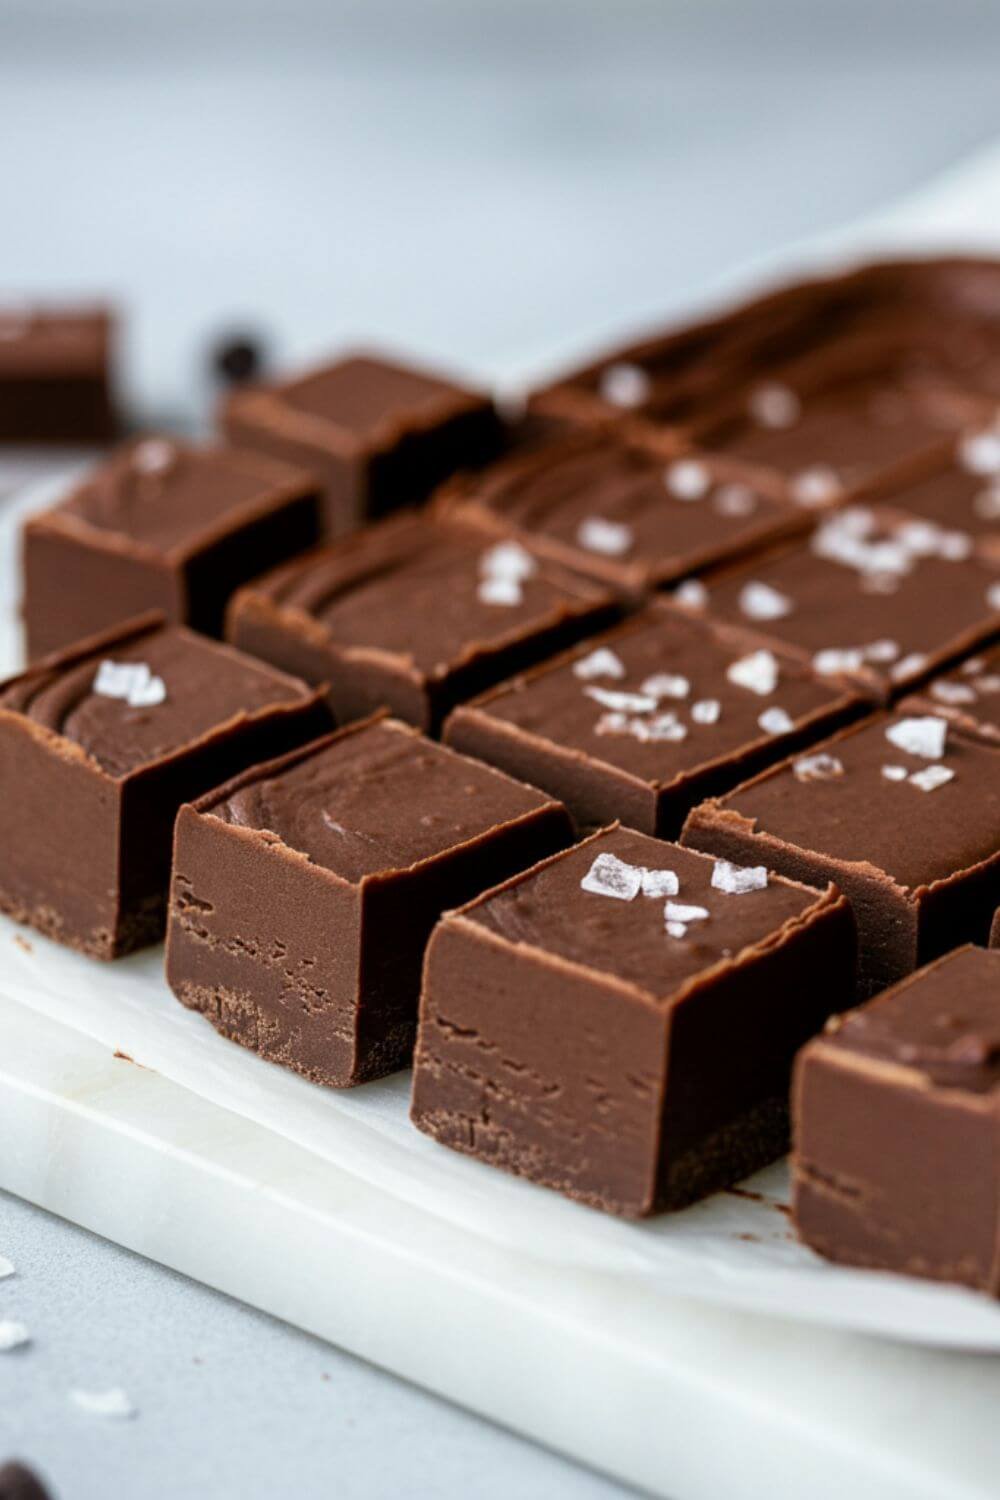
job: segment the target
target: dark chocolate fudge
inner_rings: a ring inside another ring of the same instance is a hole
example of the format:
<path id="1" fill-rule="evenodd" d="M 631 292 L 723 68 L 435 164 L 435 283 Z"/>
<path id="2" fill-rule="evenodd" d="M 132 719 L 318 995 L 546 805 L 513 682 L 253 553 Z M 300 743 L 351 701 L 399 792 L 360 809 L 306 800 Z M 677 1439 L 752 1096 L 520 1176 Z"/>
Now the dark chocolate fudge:
<path id="1" fill-rule="evenodd" d="M 808 1044 L 797 1061 L 794 1090 L 794 1219 L 802 1239 L 833 1261 L 963 1284 L 1000 1296 L 1000 1166 L 996 1146 L 1000 1128 L 1000 952 L 967 946 L 932 963 L 865 1006 L 832 1021 L 826 1034 Z"/>
<path id="2" fill-rule="evenodd" d="M 0 302 L 0 442 L 19 444 L 65 443 L 87 445 L 109 442 L 115 435 L 117 422 L 112 393 L 111 358 L 113 319 L 109 310 L 100 307 L 54 308 Z"/>
<path id="3" fill-rule="evenodd" d="M 633 599 L 723 559 L 751 552 L 808 524 L 777 482 L 742 466 L 690 452 L 680 454 L 663 440 L 633 441 L 622 435 L 577 432 L 452 483 L 441 500 L 480 521 L 528 541 L 553 559 Z"/>
<path id="4" fill-rule="evenodd" d="M 152 437 L 127 444 L 57 506 L 29 519 L 24 530 L 25 614 L 28 654 L 33 658 L 148 609 L 161 609 L 167 618 L 213 635 L 221 634 L 226 602 L 235 588 L 262 571 L 316 543 L 319 535 L 319 503 L 315 483 L 307 473 L 254 453 L 225 448 L 198 448 L 166 438 Z"/>
<path id="5" fill-rule="evenodd" d="M 326 684 L 336 716 L 344 723 L 387 704 L 397 716 L 434 733 L 450 707 L 608 623 L 617 612 L 611 594 L 531 552 L 516 541 L 500 539 L 482 528 L 413 514 L 389 519 L 273 573 L 237 593 L 230 609 L 226 633 L 238 646 L 312 682 Z"/>
<path id="6" fill-rule="evenodd" d="M 221 1034 L 316 1081 L 335 1086 L 355 1085 L 407 1065 L 412 1050 L 424 947 L 440 913 L 568 843 L 572 835 L 568 817 L 559 804 L 495 771 L 448 750 L 394 720 L 376 719 L 353 726 L 247 775 L 181 811 L 178 821 L 167 953 L 167 980 L 182 1003 L 205 1014 Z"/>
<path id="7" fill-rule="evenodd" d="M 940 716 L 877 714 L 751 780 L 723 798 L 704 802 L 687 817 L 682 843 L 740 863 L 763 863 L 787 876 L 814 884 L 834 881 L 852 902 L 859 929 L 861 996 L 866 997 L 961 942 L 986 942 L 991 917 L 1000 897 L 1000 748 L 960 732 Z"/>
<path id="8" fill-rule="evenodd" d="M 0 1500 L 50 1500 L 49 1495 L 33 1472 L 25 1466 L 15 1461 L 4 1465 L 0 1470 Z"/>
<path id="9" fill-rule="evenodd" d="M 444 1144 L 610 1212 L 638 1216 L 684 1205 L 757 1169 L 782 1153 L 787 1144 L 789 1076 L 794 1053 L 836 1010 L 852 1002 L 854 926 L 847 903 L 830 887 L 822 893 L 755 869 L 738 869 L 616 826 L 512 879 L 439 922 L 428 948 L 415 1059 L 413 1123 Z"/>
<path id="10" fill-rule="evenodd" d="M 709 625 L 654 604 L 626 624 L 454 710 L 444 727 L 445 742 L 490 762 L 562 799 L 581 827 L 620 822 L 646 833 L 675 838 L 689 809 L 703 798 L 727 790 L 757 771 L 836 728 L 860 711 L 864 701 L 836 678 L 819 679 L 791 653 L 765 644 L 747 632 Z"/>
<path id="11" fill-rule="evenodd" d="M 435 375 L 370 354 L 354 354 L 295 379 L 238 390 L 229 396 L 222 411 L 222 425 L 230 440 L 307 467 L 319 477 L 324 493 L 326 529 L 331 536 L 344 535 L 366 520 L 425 498 L 432 488 L 457 470 L 487 462 L 500 449 L 501 427 L 491 399 Z"/>
<path id="12" fill-rule="evenodd" d="M 753 626 L 800 652 L 817 672 L 847 674 L 876 699 L 885 699 L 922 681 L 1000 633 L 1000 560 L 966 534 L 889 508 L 855 505 L 825 517 L 810 539 L 725 570 L 709 580 L 699 604 L 715 619 Z"/>
<path id="13" fill-rule="evenodd" d="M 252 764 L 304 742 L 330 726 L 330 714 L 320 695 L 303 683 L 220 644 L 148 616 L 49 658 L 0 688 L 0 909 L 49 936 L 96 957 L 113 958 L 159 938 L 164 926 L 174 817 L 179 806 Z"/>
<path id="14" fill-rule="evenodd" d="M 1000 644 L 962 662 L 950 672 L 932 680 L 916 697 L 902 700 L 900 708 L 908 712 L 934 712 L 950 720 L 965 732 L 980 735 L 1000 746 Z"/>

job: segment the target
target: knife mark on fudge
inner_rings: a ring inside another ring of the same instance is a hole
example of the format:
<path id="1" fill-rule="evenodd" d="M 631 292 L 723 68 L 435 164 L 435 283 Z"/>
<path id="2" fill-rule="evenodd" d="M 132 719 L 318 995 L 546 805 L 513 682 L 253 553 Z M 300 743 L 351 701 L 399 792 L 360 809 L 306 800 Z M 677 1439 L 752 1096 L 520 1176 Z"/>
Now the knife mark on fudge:
<path id="1" fill-rule="evenodd" d="M 441 495 L 440 506 L 513 535 L 560 563 L 632 599 L 728 557 L 741 555 L 804 528 L 808 523 L 789 502 L 783 485 L 746 467 L 692 453 L 679 453 L 673 444 L 654 439 L 644 442 L 620 435 L 584 433 L 569 434 L 533 452 L 494 465 L 477 475 L 454 480 Z"/>
<path id="2" fill-rule="evenodd" d="M 895 714 L 871 717 L 749 781 L 721 799 L 706 801 L 689 814 L 682 835 L 683 844 L 744 864 L 759 863 L 811 884 L 833 880 L 852 902 L 859 929 L 861 995 L 867 996 L 963 941 L 985 942 L 993 912 L 1000 898 L 1000 748 L 960 732 L 939 716 Z"/>
<path id="3" fill-rule="evenodd" d="M 234 589 L 262 571 L 316 543 L 320 531 L 316 483 L 308 474 L 254 453 L 224 448 L 198 448 L 171 438 L 149 437 L 124 445 L 59 504 L 29 519 L 24 527 L 25 617 L 29 658 L 33 658 L 150 608 L 162 609 L 167 618 L 210 634 L 221 634 L 226 602 Z"/>
<path id="4" fill-rule="evenodd" d="M 330 726 L 330 713 L 320 694 L 302 682 L 220 644 L 148 616 L 46 659 L 0 688 L 0 909 L 55 939 L 97 957 L 112 958 L 157 940 L 163 932 L 174 818 L 179 806 L 251 764 L 306 741 Z"/>
<path id="5" fill-rule="evenodd" d="M 826 1034 L 808 1044 L 797 1061 L 794 1091 L 793 1209 L 796 1226 L 804 1241 L 830 1260 L 964 1284 L 1000 1296 L 1000 1168 L 995 1145 L 1000 1124 L 1000 952 L 966 946 L 932 963 L 863 1007 L 832 1021 Z"/>
<path id="6" fill-rule="evenodd" d="M 655 604 L 625 624 L 454 710 L 445 724 L 444 740 L 560 797 L 582 828 L 619 820 L 640 831 L 665 837 L 677 836 L 688 810 L 704 797 L 727 790 L 756 771 L 838 727 L 863 710 L 863 700 L 846 682 L 816 676 L 794 655 L 744 631 L 716 626 Z"/>
<path id="7" fill-rule="evenodd" d="M 229 396 L 221 411 L 221 423 L 229 440 L 306 467 L 319 477 L 323 492 L 325 529 L 330 536 L 342 536 L 368 520 L 423 499 L 435 486 L 457 470 L 480 465 L 500 452 L 502 427 L 490 398 L 426 372 L 373 354 L 351 354 L 307 374 L 273 384 L 242 388 Z"/>
<path id="8" fill-rule="evenodd" d="M 314 682 L 328 684 L 330 702 L 339 721 L 358 718 L 385 704 L 399 717 L 435 733 L 450 707 L 610 622 L 619 612 L 611 595 L 520 545 L 470 524 L 409 515 L 393 518 L 325 548 L 246 587 L 235 596 L 229 614 L 226 633 L 238 646 Z"/>
<path id="9" fill-rule="evenodd" d="M 979 547 L 968 534 L 885 507 L 855 505 L 825 517 L 811 538 L 718 573 L 703 582 L 704 607 L 709 617 L 762 630 L 802 654 L 818 673 L 845 674 L 879 700 L 920 682 L 1000 634 L 1000 558 Z"/>
<path id="10" fill-rule="evenodd" d="M 377 718 L 350 727 L 249 774 L 181 811 L 178 821 L 167 960 L 167 980 L 182 1003 L 204 1013 L 221 1034 L 320 1083 L 344 1088 L 406 1066 L 412 1049 L 424 947 L 436 919 L 446 910 L 571 841 L 571 824 L 561 804 L 497 771 L 465 758 L 395 721 Z"/>
<path id="11" fill-rule="evenodd" d="M 441 1143 L 607 1211 L 635 1217 L 682 1206 L 757 1169 L 783 1152 L 787 1142 L 789 1073 L 794 1052 L 837 1009 L 851 1003 L 854 973 L 854 930 L 847 902 L 830 887 L 822 893 L 758 870 L 740 870 L 635 832 L 613 826 L 443 917 L 430 942 L 424 974 L 412 1109 L 414 1123 Z"/>
<path id="12" fill-rule="evenodd" d="M 0 301 L 0 442 L 22 444 L 50 443 L 97 444 L 108 442 L 115 436 L 118 424 L 112 389 L 111 348 L 115 330 L 113 313 L 105 307 L 53 307 Z"/>

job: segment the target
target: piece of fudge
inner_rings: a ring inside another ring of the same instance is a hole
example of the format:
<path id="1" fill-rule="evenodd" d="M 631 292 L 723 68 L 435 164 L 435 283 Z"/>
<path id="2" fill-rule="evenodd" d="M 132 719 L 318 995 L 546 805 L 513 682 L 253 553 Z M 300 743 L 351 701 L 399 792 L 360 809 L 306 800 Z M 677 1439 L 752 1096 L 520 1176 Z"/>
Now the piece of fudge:
<path id="1" fill-rule="evenodd" d="M 963 941 L 985 942 L 992 914 L 1000 898 L 1000 748 L 960 732 L 940 716 L 879 713 L 752 779 L 724 797 L 707 801 L 690 812 L 681 837 L 684 844 L 743 864 L 763 863 L 787 876 L 813 884 L 836 883 L 852 902 L 859 929 L 860 993 L 865 998 Z"/>
<path id="2" fill-rule="evenodd" d="M 101 444 L 113 440 L 118 426 L 112 391 L 111 358 L 114 324 L 112 312 L 100 307 L 57 308 L 0 302 L 0 442 L 16 444 Z"/>
<path id="3" fill-rule="evenodd" d="M 326 684 L 337 720 L 347 722 L 383 706 L 428 732 L 436 732 L 449 708 L 608 623 L 618 611 L 610 593 L 531 552 L 516 541 L 504 541 L 479 527 L 413 514 L 393 518 L 318 550 L 238 591 L 229 610 L 227 634 L 238 646 L 312 682 Z"/>
<path id="4" fill-rule="evenodd" d="M 1000 644 L 962 662 L 950 672 L 934 679 L 923 688 L 921 694 L 901 701 L 900 708 L 908 712 L 934 712 L 948 719 L 966 732 L 980 735 L 1000 746 Z"/>
<path id="5" fill-rule="evenodd" d="M 883 481 L 867 488 L 864 497 L 904 509 L 910 516 L 923 517 L 944 528 L 963 532 L 978 539 L 981 544 L 1000 551 L 1000 430 L 988 428 L 963 434 L 957 441 L 951 442 L 901 479 Z"/>
<path id="6" fill-rule="evenodd" d="M 57 505 L 28 519 L 24 529 L 24 615 L 29 659 L 37 657 L 146 610 L 161 609 L 167 618 L 211 635 L 221 634 L 226 604 L 234 589 L 267 568 L 315 544 L 320 532 L 318 491 L 312 477 L 302 471 L 255 453 L 226 448 L 200 448 L 162 437 L 150 437 L 125 445 Z"/>
<path id="7" fill-rule="evenodd" d="M 350 727 L 242 777 L 182 810 L 178 818 L 167 952 L 167 979 L 182 1004 L 204 1013 L 221 1034 L 320 1083 L 341 1087 L 357 1084 L 407 1065 L 412 1050 L 424 947 L 440 914 L 566 844 L 572 837 L 570 821 L 560 804 L 490 768 L 448 750 L 396 721 L 376 718 Z"/>
<path id="8" fill-rule="evenodd" d="M 445 724 L 444 740 L 560 797 L 582 828 L 618 821 L 646 833 L 676 838 L 689 809 L 702 799 L 729 789 L 767 765 L 832 731 L 862 711 L 864 700 L 836 678 L 818 678 L 791 653 L 764 644 L 747 632 L 711 625 L 655 603 L 623 625 L 454 710 Z"/>
<path id="9" fill-rule="evenodd" d="M 991 639 L 1000 629 L 1000 557 L 978 547 L 967 533 L 943 528 L 928 520 L 883 507 L 856 505 L 826 516 L 810 538 L 717 573 L 688 604 L 719 620 L 750 626 L 797 650 L 820 673 L 848 675 L 876 700 L 885 700 L 935 674 Z"/>
<path id="10" fill-rule="evenodd" d="M 50 1500 L 49 1494 L 35 1474 L 25 1466 L 17 1462 L 9 1462 L 0 1469 L 0 1500 Z"/>
<path id="11" fill-rule="evenodd" d="M 741 466 L 689 452 L 679 455 L 675 445 L 653 438 L 643 441 L 620 434 L 577 432 L 453 482 L 442 495 L 441 504 L 529 543 L 549 557 L 633 599 L 719 561 L 748 553 L 804 528 L 808 524 L 775 480 Z"/>
<path id="12" fill-rule="evenodd" d="M 832 1261 L 965 1284 L 994 1296 L 1000 1295 L 1000 1164 L 995 1146 L 1000 1132 L 1000 953 L 966 945 L 915 973 L 867 1005 L 833 1020 L 825 1034 L 806 1045 L 796 1065 L 794 1091 L 793 1213 L 798 1233 L 810 1246 Z"/>
<path id="13" fill-rule="evenodd" d="M 230 440 L 309 468 L 319 477 L 323 492 L 326 530 L 332 536 L 345 535 L 367 520 L 424 499 L 437 484 L 460 469 L 478 466 L 495 456 L 501 446 L 501 426 L 490 398 L 424 371 L 369 353 L 350 354 L 308 374 L 278 383 L 241 388 L 228 396 L 221 413 L 222 427 Z"/>
<path id="14" fill-rule="evenodd" d="M 788 1083 L 794 1053 L 836 1010 L 852 1003 L 855 951 L 853 922 L 847 902 L 830 887 L 821 893 L 757 869 L 740 869 L 615 826 L 499 886 L 440 922 L 428 946 L 414 1066 L 412 1118 L 419 1128 L 451 1147 L 608 1211 L 635 1217 L 682 1206 L 763 1166 L 786 1150 L 788 1127 Z"/>
<path id="15" fill-rule="evenodd" d="M 46 659 L 0 687 L 0 909 L 52 938 L 99 958 L 114 958 L 161 937 L 165 916 L 173 825 L 178 807 L 253 763 L 281 753 L 328 729 L 332 719 L 321 695 L 303 683 L 219 643 L 148 616 Z"/>

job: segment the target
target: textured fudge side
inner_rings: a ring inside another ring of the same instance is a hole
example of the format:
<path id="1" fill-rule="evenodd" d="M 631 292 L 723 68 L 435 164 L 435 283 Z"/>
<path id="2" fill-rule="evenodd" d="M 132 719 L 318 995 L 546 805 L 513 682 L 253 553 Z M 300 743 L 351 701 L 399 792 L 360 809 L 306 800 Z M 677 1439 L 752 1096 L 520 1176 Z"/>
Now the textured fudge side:
<path id="1" fill-rule="evenodd" d="M 960 1283 L 1000 1295 L 1000 952 L 964 947 L 914 974 L 870 1004 L 831 1023 L 829 1033 L 807 1045 L 797 1063 L 794 1091 L 794 1216 L 799 1233 L 808 1244 L 831 1260 Z"/>
<path id="2" fill-rule="evenodd" d="M 330 725 L 330 715 L 320 696 L 303 683 L 182 629 L 145 621 L 93 638 L 0 686 L 0 784 L 7 790 L 0 802 L 0 909 L 51 937 L 98 957 L 113 958 L 158 938 L 163 932 L 173 824 L 178 806 L 250 764 L 304 742 Z"/>
<path id="3" fill-rule="evenodd" d="M 230 440 L 302 465 L 318 475 L 323 487 L 326 531 L 332 536 L 342 536 L 368 520 L 425 498 L 435 486 L 456 471 L 485 463 L 499 451 L 503 432 L 491 400 L 429 373 L 370 354 L 348 356 L 309 374 L 276 385 L 242 389 L 229 396 L 220 419 Z"/>
<path id="4" fill-rule="evenodd" d="M 161 609 L 167 618 L 210 634 L 221 634 L 226 604 L 234 589 L 262 571 L 316 543 L 320 531 L 316 482 L 307 474 L 254 453 L 194 447 L 166 438 L 148 438 L 123 446 L 58 505 L 29 519 L 24 527 L 25 617 L 28 654 L 32 659 L 149 609 Z"/>
<path id="5" fill-rule="evenodd" d="M 759 863 L 814 885 L 833 880 L 851 901 L 860 933 L 860 995 L 866 997 L 962 942 L 984 942 L 1000 893 L 1000 749 L 959 732 L 935 715 L 878 714 L 762 774 L 720 799 L 707 801 L 688 815 L 681 842 L 743 864 Z"/>
<path id="6" fill-rule="evenodd" d="M 443 1144 L 607 1211 L 635 1217 L 682 1206 L 759 1168 L 781 1154 L 788 1142 L 788 1080 L 795 1051 L 838 1009 L 852 1002 L 855 930 L 847 904 L 832 888 L 823 893 L 759 872 L 765 884 L 734 893 L 714 886 L 715 861 L 631 831 L 612 828 L 519 876 L 441 921 L 432 937 L 425 966 L 412 1107 L 413 1123 Z M 615 891 L 593 882 L 612 855 L 609 880 L 625 879 Z M 676 876 L 678 916 L 672 920 L 667 871 Z M 637 888 L 644 870 L 649 893 Z"/>
<path id="7" fill-rule="evenodd" d="M 573 834 L 565 810 L 541 794 L 427 740 L 394 720 L 360 723 L 244 777 L 179 813 L 167 953 L 167 980 L 182 1003 L 205 1014 L 221 1034 L 324 1085 L 351 1086 L 406 1066 L 412 1049 L 421 969 L 427 936 L 442 912 L 567 843 Z"/>

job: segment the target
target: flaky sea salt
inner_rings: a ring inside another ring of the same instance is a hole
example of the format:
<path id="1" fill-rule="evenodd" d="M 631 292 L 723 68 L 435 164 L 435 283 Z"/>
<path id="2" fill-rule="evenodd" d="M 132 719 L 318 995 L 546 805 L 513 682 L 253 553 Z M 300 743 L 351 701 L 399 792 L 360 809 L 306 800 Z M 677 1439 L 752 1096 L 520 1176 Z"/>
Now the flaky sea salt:
<path id="1" fill-rule="evenodd" d="M 800 781 L 822 781 L 836 779 L 844 775 L 844 765 L 838 757 L 825 752 L 819 752 L 814 754 L 800 757 L 793 762 L 793 773 Z"/>
<path id="2" fill-rule="evenodd" d="M 28 1329 L 23 1323 L 14 1320 L 0 1319 L 0 1353 L 11 1352 L 27 1345 L 31 1341 Z"/>
<path id="3" fill-rule="evenodd" d="M 772 706 L 760 714 L 757 721 L 759 727 L 771 736 L 786 733 L 792 730 L 794 726 L 791 718 L 785 710 L 778 706 Z"/>
<path id="4" fill-rule="evenodd" d="M 646 678 L 641 685 L 641 692 L 657 699 L 665 697 L 669 698 L 680 699 L 687 697 L 690 691 L 690 681 L 685 677 L 679 674 L 657 673 Z"/>
<path id="5" fill-rule="evenodd" d="M 758 498 L 755 492 L 748 484 L 732 481 L 719 486 L 713 495 L 712 504 L 719 514 L 729 517 L 740 517 L 752 514 L 757 507 Z"/>
<path id="6" fill-rule="evenodd" d="M 176 450 L 173 444 L 166 439 L 150 438 L 138 443 L 133 449 L 131 455 L 131 465 L 137 472 L 148 475 L 155 475 L 167 472 L 175 460 Z"/>
<path id="7" fill-rule="evenodd" d="M 927 658 L 924 653 L 916 652 L 911 652 L 894 664 L 889 674 L 894 682 L 902 681 L 923 671 L 927 664 Z"/>
<path id="8" fill-rule="evenodd" d="M 580 679 L 587 680 L 597 677 L 604 676 L 619 680 L 624 678 L 626 670 L 624 664 L 615 652 L 609 648 L 599 647 L 580 658 L 573 665 L 573 673 Z"/>
<path id="9" fill-rule="evenodd" d="M 596 686 L 587 686 L 584 690 L 585 694 L 604 707 L 611 710 L 626 713 L 646 713 L 656 711 L 657 699 L 648 695 L 604 688 Z"/>
<path id="10" fill-rule="evenodd" d="M 100 664 L 91 689 L 97 695 L 126 701 L 131 707 L 148 707 L 160 705 L 166 698 L 166 689 L 162 679 L 152 674 L 148 665 L 140 662 L 129 662 L 117 663 L 106 658 Z"/>
<path id="11" fill-rule="evenodd" d="M 824 648 L 813 655 L 812 663 L 815 671 L 821 675 L 831 675 L 859 671 L 865 663 L 862 651 L 857 648 Z"/>
<path id="12" fill-rule="evenodd" d="M 707 908 L 698 905 L 679 903 L 668 900 L 665 905 L 664 916 L 667 922 L 677 922 L 685 924 L 708 919 L 710 914 Z"/>
<path id="13" fill-rule="evenodd" d="M 768 882 L 767 868 L 763 866 L 741 867 L 725 860 L 717 860 L 714 866 L 711 881 L 712 887 L 728 894 L 742 894 L 765 888 Z"/>
<path id="14" fill-rule="evenodd" d="M 734 684 L 745 688 L 759 695 L 766 695 L 774 691 L 779 679 L 779 664 L 773 653 L 766 649 L 759 649 L 730 664 L 726 672 L 727 679 Z"/>
<path id="15" fill-rule="evenodd" d="M 949 782 L 955 775 L 954 770 L 940 765 L 933 765 L 922 769 L 910 775 L 909 782 L 925 792 L 930 792 Z"/>
<path id="16" fill-rule="evenodd" d="M 632 866 L 611 853 L 603 852 L 596 856 L 590 868 L 581 881 L 581 889 L 587 892 L 627 901 L 632 901 L 641 889 L 644 872 L 643 867 Z"/>
<path id="17" fill-rule="evenodd" d="M 952 706 L 971 703 L 976 701 L 977 695 L 975 689 L 965 683 L 960 683 L 947 680 L 941 680 L 930 685 L 930 695 L 942 703 Z"/>
<path id="18" fill-rule="evenodd" d="M 709 596 L 707 588 L 700 580 L 692 578 L 684 581 L 672 592 L 671 597 L 674 602 L 685 608 L 694 609 L 702 609 L 707 605 Z"/>
<path id="19" fill-rule="evenodd" d="M 716 699 L 703 699 L 695 702 L 691 705 L 690 714 L 692 720 L 696 723 L 703 725 L 712 725 L 719 721 L 721 710 L 721 702 Z"/>
<path id="20" fill-rule="evenodd" d="M 739 607 L 746 617 L 755 620 L 772 620 L 782 618 L 791 613 L 793 606 L 790 599 L 767 583 L 756 581 L 752 581 L 744 585 L 739 594 Z"/>
<path id="21" fill-rule="evenodd" d="M 116 1419 L 127 1419 L 136 1415 L 136 1408 L 122 1387 L 113 1387 L 103 1391 L 88 1391 L 77 1389 L 71 1390 L 69 1394 L 70 1401 L 81 1410 L 91 1415 Z"/>
<path id="22" fill-rule="evenodd" d="M 665 930 L 670 937 L 677 939 L 682 939 L 686 937 L 688 929 L 687 924 L 681 921 L 667 920 L 665 923 Z"/>
<path id="23" fill-rule="evenodd" d="M 800 471 L 791 478 L 789 488 L 792 499 L 798 504 L 806 508 L 819 507 L 831 503 L 839 497 L 843 488 L 842 482 L 836 471 L 828 466 L 816 465 Z"/>
<path id="24" fill-rule="evenodd" d="M 679 881 L 676 873 L 670 869 L 656 870 L 644 869 L 642 873 L 642 882 L 641 886 L 642 894 L 647 897 L 658 898 L 668 897 L 677 894 L 679 890 Z"/>
<path id="25" fill-rule="evenodd" d="M 599 393 L 603 399 L 613 405 L 624 408 L 635 408 L 644 403 L 651 393 L 652 383 L 648 375 L 640 366 L 627 362 L 617 362 L 603 369 L 599 381 Z"/>
<path id="26" fill-rule="evenodd" d="M 770 382 L 757 386 L 751 393 L 748 403 L 748 409 L 753 420 L 762 426 L 773 429 L 785 429 L 794 425 L 801 414 L 801 403 L 795 392 L 787 386 L 776 382 Z"/>
<path id="27" fill-rule="evenodd" d="M 1000 581 L 996 581 L 988 586 L 985 595 L 987 606 L 991 611 L 1000 612 Z"/>
<path id="28" fill-rule="evenodd" d="M 634 546 L 634 535 L 630 526 L 598 517 L 587 517 L 579 523 L 576 535 L 579 545 L 589 551 L 599 554 L 614 557 L 622 556 Z"/>
<path id="29" fill-rule="evenodd" d="M 485 577 L 480 579 L 477 590 L 477 596 L 480 602 L 487 605 L 510 607 L 520 604 L 524 598 L 520 582 L 516 578 L 504 577 Z"/>
<path id="30" fill-rule="evenodd" d="M 496 544 L 482 553 L 479 560 L 479 571 L 483 577 L 493 579 L 505 579 L 520 582 L 534 575 L 538 568 L 537 560 L 526 548 L 516 541 L 508 540 Z"/>
<path id="31" fill-rule="evenodd" d="M 938 759 L 944 754 L 948 727 L 945 719 L 932 715 L 905 717 L 885 728 L 885 739 L 907 753 L 929 759 Z"/>
<path id="32" fill-rule="evenodd" d="M 884 779 L 893 782 L 897 782 L 904 781 L 907 777 L 907 771 L 905 767 L 895 764 L 884 764 L 881 769 L 881 774 Z"/>
<path id="33" fill-rule="evenodd" d="M 861 648 L 863 658 L 867 661 L 882 664 L 894 661 L 899 656 L 900 650 L 899 644 L 895 641 L 890 639 L 879 639 Z"/>
<path id="34" fill-rule="evenodd" d="M 676 499 L 687 502 L 695 502 L 701 500 L 708 492 L 711 486 L 711 477 L 706 465 L 695 459 L 678 459 L 669 465 L 664 474 L 664 483 L 669 493 Z"/>
<path id="35" fill-rule="evenodd" d="M 966 435 L 959 444 L 958 453 L 959 462 L 969 472 L 979 475 L 990 475 L 1000 473 L 1000 432 L 993 430 L 985 430 L 980 432 Z"/>

